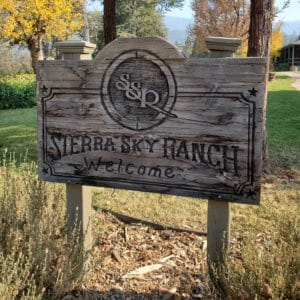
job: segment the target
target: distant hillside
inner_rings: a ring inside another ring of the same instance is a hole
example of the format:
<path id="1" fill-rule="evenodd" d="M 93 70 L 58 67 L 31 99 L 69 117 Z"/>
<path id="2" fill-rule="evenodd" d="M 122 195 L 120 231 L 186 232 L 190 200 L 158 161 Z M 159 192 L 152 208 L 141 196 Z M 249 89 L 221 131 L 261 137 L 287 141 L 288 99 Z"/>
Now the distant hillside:
<path id="1" fill-rule="evenodd" d="M 288 22 L 284 22 L 282 28 L 282 30 L 284 34 L 284 45 L 288 44 L 298 39 L 300 35 L 300 21 L 292 21 Z"/>
<path id="2" fill-rule="evenodd" d="M 283 28 L 282 28 L 284 33 L 287 34 L 295 34 L 293 33 L 300 35 L 300 19 L 299 21 L 295 21 L 283 22 Z"/>
<path id="3" fill-rule="evenodd" d="M 185 42 L 187 35 L 187 30 L 189 26 L 193 23 L 193 19 L 181 18 L 175 17 L 165 16 L 165 24 L 168 29 L 168 40 L 173 43 L 177 42 L 182 44 Z"/>
<path id="4" fill-rule="evenodd" d="M 184 18 L 165 16 L 165 24 L 168 29 L 168 40 L 173 43 L 177 42 L 182 44 L 185 42 L 187 35 L 187 30 L 189 26 L 193 24 L 193 18 Z M 300 21 L 290 21 L 288 22 L 283 22 L 282 30 L 284 34 L 284 44 L 287 44 L 297 39 L 300 35 Z"/>

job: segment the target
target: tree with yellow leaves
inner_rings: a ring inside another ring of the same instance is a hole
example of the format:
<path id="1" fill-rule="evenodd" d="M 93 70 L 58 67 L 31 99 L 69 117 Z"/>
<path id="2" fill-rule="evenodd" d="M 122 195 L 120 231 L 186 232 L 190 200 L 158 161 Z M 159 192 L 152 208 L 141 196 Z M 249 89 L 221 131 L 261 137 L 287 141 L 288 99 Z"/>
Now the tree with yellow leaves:
<path id="1" fill-rule="evenodd" d="M 205 43 L 205 37 L 210 36 L 215 36 L 239 38 L 242 39 L 242 45 L 240 48 L 240 52 L 246 53 L 246 48 L 249 25 L 249 16 L 250 0 L 192 0 L 192 8 L 194 12 L 194 25 L 190 28 L 190 33 L 194 41 L 193 55 L 197 55 L 207 51 Z"/>
<path id="2" fill-rule="evenodd" d="M 273 60 L 280 56 L 280 51 L 283 45 L 283 34 L 281 30 L 281 24 L 277 24 L 273 30 L 272 33 L 271 37 L 271 41 L 270 56 Z"/>
<path id="3" fill-rule="evenodd" d="M 74 32 L 82 27 L 82 15 L 84 0 L 4 0 L 0 2 L 0 39 L 8 40 L 12 44 L 26 44 L 31 54 L 33 71 L 34 69 L 35 72 L 37 60 L 43 58 L 42 47 L 42 40 L 49 39 L 53 36 L 63 39 L 69 34 Z"/>

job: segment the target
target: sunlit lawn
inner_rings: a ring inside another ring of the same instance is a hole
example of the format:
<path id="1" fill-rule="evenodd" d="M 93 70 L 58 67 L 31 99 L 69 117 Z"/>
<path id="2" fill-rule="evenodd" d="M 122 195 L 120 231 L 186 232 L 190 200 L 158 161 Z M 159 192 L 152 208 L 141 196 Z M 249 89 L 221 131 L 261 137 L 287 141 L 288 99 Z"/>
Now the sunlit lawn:
<path id="1" fill-rule="evenodd" d="M 280 166 L 295 166 L 295 164 L 299 166 L 300 160 L 300 91 L 290 86 L 294 79 L 281 75 L 277 75 L 277 80 L 269 83 L 268 94 L 267 119 L 267 127 L 270 158 L 272 162 Z"/>
<path id="2" fill-rule="evenodd" d="M 17 159 L 19 159 L 20 155 L 24 156 L 28 152 L 28 159 L 36 161 L 37 159 L 37 123 L 36 108 L 30 108 L 26 109 L 0 110 L 0 153 L 6 151 L 9 153 L 15 153 Z"/>

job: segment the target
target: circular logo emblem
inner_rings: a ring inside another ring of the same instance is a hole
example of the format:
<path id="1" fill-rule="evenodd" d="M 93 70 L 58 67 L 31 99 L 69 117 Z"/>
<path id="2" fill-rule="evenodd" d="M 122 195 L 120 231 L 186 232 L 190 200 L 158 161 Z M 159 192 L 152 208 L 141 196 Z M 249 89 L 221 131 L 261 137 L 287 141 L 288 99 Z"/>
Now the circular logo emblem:
<path id="1" fill-rule="evenodd" d="M 109 66 L 106 71 L 102 82 L 101 93 L 102 102 L 105 109 L 111 117 L 111 118 L 124 127 L 137 131 L 149 129 L 160 124 L 168 118 L 176 117 L 171 111 L 176 100 L 176 83 L 173 74 L 167 64 L 156 56 L 146 51 L 138 50 L 134 50 L 122 54 L 113 61 Z"/>

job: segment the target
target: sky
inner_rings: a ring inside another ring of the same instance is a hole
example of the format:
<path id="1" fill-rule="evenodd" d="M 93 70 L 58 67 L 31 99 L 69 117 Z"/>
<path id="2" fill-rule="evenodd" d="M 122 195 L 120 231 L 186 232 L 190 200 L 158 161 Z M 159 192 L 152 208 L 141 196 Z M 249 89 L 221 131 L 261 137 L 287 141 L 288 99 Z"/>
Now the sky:
<path id="1" fill-rule="evenodd" d="M 290 6 L 285 10 L 281 13 L 278 15 L 279 20 L 284 21 L 300 21 L 300 0 L 291 0 Z M 192 18 L 193 14 L 193 12 L 191 9 L 191 4 L 192 0 L 185 0 L 184 3 L 184 7 L 180 9 L 174 9 L 171 11 L 167 13 L 167 15 L 185 18 Z M 275 0 L 275 6 L 280 8 L 286 0 Z"/>

